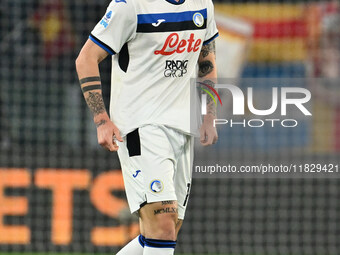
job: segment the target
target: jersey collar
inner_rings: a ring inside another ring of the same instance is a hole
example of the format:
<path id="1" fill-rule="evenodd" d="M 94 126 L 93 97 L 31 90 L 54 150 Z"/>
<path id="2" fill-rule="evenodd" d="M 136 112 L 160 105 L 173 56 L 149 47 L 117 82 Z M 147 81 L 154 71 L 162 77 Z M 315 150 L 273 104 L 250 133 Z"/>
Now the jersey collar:
<path id="1" fill-rule="evenodd" d="M 165 0 L 168 2 L 175 5 L 179 5 L 184 3 L 186 1 L 184 0 L 179 0 L 178 2 L 174 0 Z"/>

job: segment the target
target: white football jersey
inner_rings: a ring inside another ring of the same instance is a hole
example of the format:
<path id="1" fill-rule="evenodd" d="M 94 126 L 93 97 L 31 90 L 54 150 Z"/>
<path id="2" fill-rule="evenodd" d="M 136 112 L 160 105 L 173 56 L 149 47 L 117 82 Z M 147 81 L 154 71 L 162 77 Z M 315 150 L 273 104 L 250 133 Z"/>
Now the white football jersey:
<path id="1" fill-rule="evenodd" d="M 197 76 L 197 63 L 202 45 L 207 44 L 218 36 L 218 33 L 214 19 L 214 8 L 211 0 L 166 0 L 112 0 L 103 18 L 95 27 L 90 36 L 91 40 L 113 56 L 111 90 L 110 117 L 120 130 L 123 136 L 137 128 L 149 124 L 162 125 L 177 129 L 188 134 L 192 134 L 190 126 L 190 79 Z"/>

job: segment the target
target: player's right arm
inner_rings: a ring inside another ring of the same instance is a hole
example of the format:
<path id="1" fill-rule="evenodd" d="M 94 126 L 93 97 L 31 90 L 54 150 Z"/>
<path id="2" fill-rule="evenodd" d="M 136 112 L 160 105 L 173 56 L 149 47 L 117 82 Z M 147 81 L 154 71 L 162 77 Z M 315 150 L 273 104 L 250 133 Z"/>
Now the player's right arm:
<path id="1" fill-rule="evenodd" d="M 119 130 L 110 119 L 105 107 L 102 95 L 101 83 L 100 79 L 99 66 L 98 66 L 101 61 L 107 57 L 108 53 L 100 47 L 90 40 L 87 40 L 80 53 L 76 61 L 76 67 L 82 91 L 87 104 L 93 115 L 93 119 L 97 129 L 97 136 L 99 144 L 110 151 L 117 151 L 118 147 L 114 140 L 114 138 L 122 142 Z"/>

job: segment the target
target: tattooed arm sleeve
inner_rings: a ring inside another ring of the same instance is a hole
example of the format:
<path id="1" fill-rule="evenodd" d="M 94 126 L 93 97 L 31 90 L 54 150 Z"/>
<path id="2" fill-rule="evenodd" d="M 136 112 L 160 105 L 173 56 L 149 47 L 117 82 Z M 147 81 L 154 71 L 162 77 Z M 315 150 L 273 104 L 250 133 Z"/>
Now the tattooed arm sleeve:
<path id="1" fill-rule="evenodd" d="M 87 104 L 94 117 L 94 121 L 97 127 L 105 124 L 109 119 L 108 115 L 106 111 L 102 95 L 102 91 L 98 65 L 107 55 L 107 53 L 89 40 L 88 40 L 83 47 L 76 61 L 77 72 L 82 91 Z"/>
<path id="2" fill-rule="evenodd" d="M 87 77 L 80 80 L 81 88 L 85 99 L 88 106 L 94 117 L 98 116 L 100 114 L 106 113 L 105 107 L 102 95 L 102 91 L 101 87 L 100 78 L 99 76 L 96 76 L 92 77 Z M 95 122 L 96 126 L 98 127 L 106 123 L 106 121 L 104 120 L 100 120 Z"/>
<path id="3" fill-rule="evenodd" d="M 213 41 L 208 44 L 204 45 L 203 45 L 198 62 L 198 68 L 199 66 L 198 75 L 199 79 L 202 84 L 206 84 L 207 86 L 202 85 L 206 90 L 209 85 L 210 87 L 214 88 L 216 79 L 217 78 L 216 59 L 216 52 L 215 41 Z M 211 97 L 207 97 L 207 114 L 212 114 L 210 115 L 216 116 L 216 107 Z M 201 89 L 202 93 L 206 93 L 202 90 Z"/>

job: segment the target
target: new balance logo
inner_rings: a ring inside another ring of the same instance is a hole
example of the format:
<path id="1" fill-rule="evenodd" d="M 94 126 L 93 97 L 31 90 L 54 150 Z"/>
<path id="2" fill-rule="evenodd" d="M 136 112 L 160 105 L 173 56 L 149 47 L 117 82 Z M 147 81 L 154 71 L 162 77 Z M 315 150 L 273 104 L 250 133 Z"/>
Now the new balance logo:
<path id="1" fill-rule="evenodd" d="M 137 170 L 135 174 L 133 174 L 133 177 L 136 178 L 141 171 L 142 170 Z"/>
<path id="2" fill-rule="evenodd" d="M 163 22 L 167 20 L 163 19 L 159 19 L 158 18 L 157 23 L 153 23 L 151 24 L 155 27 L 157 27 Z"/>

